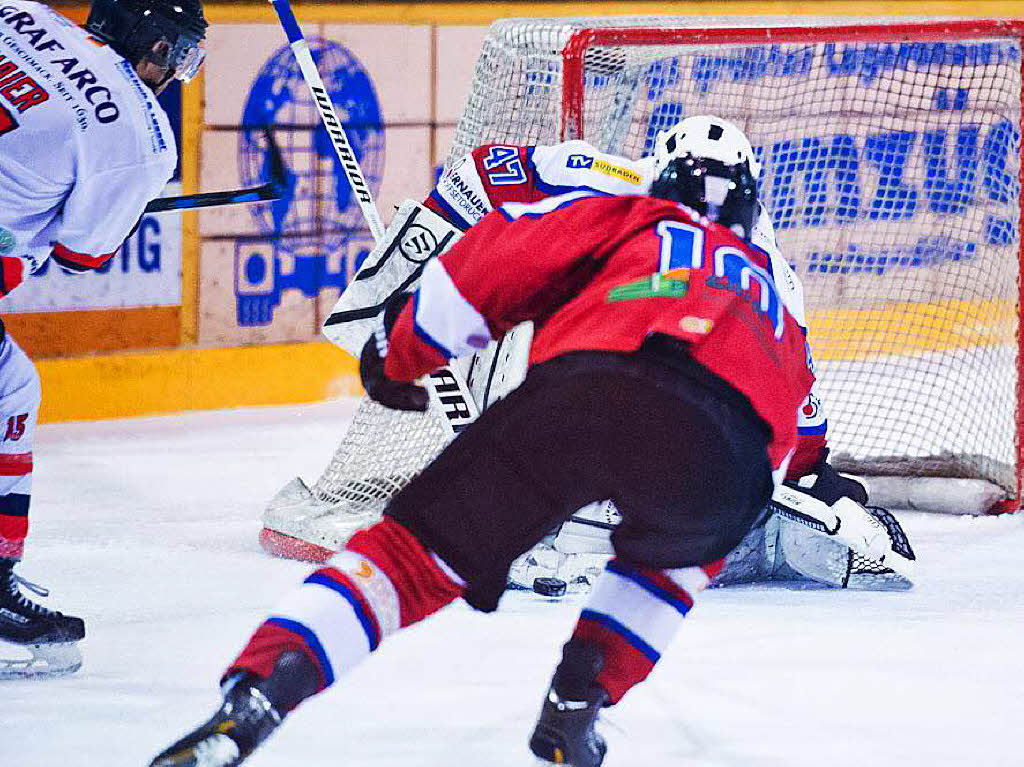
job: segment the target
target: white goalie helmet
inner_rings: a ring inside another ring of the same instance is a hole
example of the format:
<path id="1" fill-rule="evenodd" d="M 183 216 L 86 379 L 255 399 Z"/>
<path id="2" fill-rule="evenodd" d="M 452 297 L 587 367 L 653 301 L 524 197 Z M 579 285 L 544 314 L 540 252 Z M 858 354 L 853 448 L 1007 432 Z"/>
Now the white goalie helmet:
<path id="1" fill-rule="evenodd" d="M 672 159 L 688 154 L 721 162 L 728 165 L 746 162 L 755 181 L 760 175 L 761 167 L 745 134 L 731 122 L 713 115 L 702 115 L 687 118 L 657 134 L 654 150 L 656 178 Z"/>

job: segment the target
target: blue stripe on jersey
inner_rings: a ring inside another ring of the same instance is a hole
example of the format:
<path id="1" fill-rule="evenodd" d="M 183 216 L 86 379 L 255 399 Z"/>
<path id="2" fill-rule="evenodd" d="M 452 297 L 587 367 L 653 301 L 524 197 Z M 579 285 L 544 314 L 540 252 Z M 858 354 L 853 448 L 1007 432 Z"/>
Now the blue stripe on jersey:
<path id="1" fill-rule="evenodd" d="M 826 421 L 819 425 L 809 426 L 798 426 L 797 430 L 798 434 L 802 435 L 823 434 L 827 432 L 827 421 Z"/>
<path id="2" fill-rule="evenodd" d="M 27 517 L 30 503 L 30 496 L 26 494 L 11 493 L 0 497 L 0 516 L 19 517 Z"/>
<path id="3" fill-rule="evenodd" d="M 602 625 L 617 633 L 653 663 L 657 663 L 660 658 L 660 653 L 623 625 L 610 616 L 588 609 L 581 610 L 580 618 Z"/>
<path id="4" fill-rule="evenodd" d="M 548 183 L 541 177 L 533 160 L 534 146 L 530 146 L 527 150 L 527 161 L 533 175 L 535 187 L 539 190 L 546 193 L 550 196 L 556 196 L 576 191 L 588 191 L 600 195 L 607 196 L 610 194 L 604 191 L 585 185 L 557 185 Z"/>
<path id="5" fill-rule="evenodd" d="M 417 289 L 413 294 L 413 328 L 414 334 L 430 347 L 442 355 L 447 359 L 452 359 L 455 355 L 426 331 L 416 320 L 418 309 L 421 290 Z"/>
<path id="6" fill-rule="evenodd" d="M 442 208 L 451 223 L 462 231 L 467 231 L 473 224 L 464 218 L 459 213 L 440 196 L 435 188 L 430 194 L 429 198 Z"/>
<path id="7" fill-rule="evenodd" d="M 681 615 L 685 616 L 691 608 L 687 605 L 677 596 L 668 592 L 660 586 L 645 578 L 638 572 L 626 568 L 613 560 L 606 564 L 607 570 L 633 582 L 658 599 L 676 609 Z"/>
<path id="8" fill-rule="evenodd" d="M 380 639 L 373 622 L 360 601 L 346 584 L 337 581 L 323 575 L 314 574 L 305 579 L 304 583 L 320 585 L 330 589 L 345 599 L 352 608 L 367 637 L 371 652 L 379 646 Z"/>
<path id="9" fill-rule="evenodd" d="M 293 620 L 281 617 L 273 616 L 266 620 L 267 624 L 275 625 L 285 629 L 299 636 L 309 647 L 320 664 L 326 688 L 330 686 L 336 681 L 333 669 L 325 650 L 314 632 L 305 625 Z"/>

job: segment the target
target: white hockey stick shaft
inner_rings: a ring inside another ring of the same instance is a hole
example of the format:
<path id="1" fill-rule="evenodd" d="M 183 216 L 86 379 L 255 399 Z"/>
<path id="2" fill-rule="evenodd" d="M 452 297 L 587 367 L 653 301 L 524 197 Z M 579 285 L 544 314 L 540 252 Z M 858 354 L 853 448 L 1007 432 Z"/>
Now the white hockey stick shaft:
<path id="1" fill-rule="evenodd" d="M 332 103 L 288 0 L 269 0 L 277 13 L 303 77 L 310 90 L 323 122 L 374 240 L 378 242 L 382 239 L 384 227 L 369 187 L 354 152 Z"/>

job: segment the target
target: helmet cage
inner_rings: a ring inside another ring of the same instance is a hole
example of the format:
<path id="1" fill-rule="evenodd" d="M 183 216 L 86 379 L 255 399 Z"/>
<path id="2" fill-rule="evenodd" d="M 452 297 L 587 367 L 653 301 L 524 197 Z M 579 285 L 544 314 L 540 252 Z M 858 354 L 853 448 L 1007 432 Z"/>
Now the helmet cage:
<path id="1" fill-rule="evenodd" d="M 650 196 L 682 204 L 703 216 L 722 225 L 748 241 L 753 232 L 758 210 L 756 182 L 746 162 L 730 165 L 718 160 L 699 157 L 686 153 L 670 160 L 650 188 Z"/>
<path id="2" fill-rule="evenodd" d="M 94 0 L 85 28 L 90 34 L 104 42 L 135 65 L 144 59 L 169 70 L 168 75 L 187 82 L 196 75 L 205 57 L 203 42 L 207 25 L 199 0 Z M 162 52 L 152 50 L 158 42 L 166 42 L 167 48 Z"/>

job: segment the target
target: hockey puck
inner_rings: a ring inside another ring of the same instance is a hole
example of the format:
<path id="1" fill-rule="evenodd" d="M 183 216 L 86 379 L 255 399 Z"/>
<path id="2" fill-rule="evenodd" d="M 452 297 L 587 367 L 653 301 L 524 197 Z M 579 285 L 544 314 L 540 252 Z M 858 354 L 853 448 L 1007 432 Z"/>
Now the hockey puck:
<path id="1" fill-rule="evenodd" d="M 562 579 L 551 577 L 539 577 L 534 579 L 533 584 L 533 591 L 544 596 L 555 597 L 559 597 L 566 594 L 567 586 L 566 582 Z"/>

